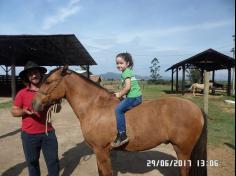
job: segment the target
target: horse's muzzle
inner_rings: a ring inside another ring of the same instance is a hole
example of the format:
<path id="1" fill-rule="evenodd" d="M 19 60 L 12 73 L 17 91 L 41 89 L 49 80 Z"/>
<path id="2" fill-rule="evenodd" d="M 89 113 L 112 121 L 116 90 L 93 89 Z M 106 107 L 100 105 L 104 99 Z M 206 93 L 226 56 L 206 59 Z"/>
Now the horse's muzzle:
<path id="1" fill-rule="evenodd" d="M 32 105 L 33 109 L 37 112 L 39 112 L 43 111 L 43 107 L 42 104 L 41 104 L 34 100 L 32 103 Z"/>

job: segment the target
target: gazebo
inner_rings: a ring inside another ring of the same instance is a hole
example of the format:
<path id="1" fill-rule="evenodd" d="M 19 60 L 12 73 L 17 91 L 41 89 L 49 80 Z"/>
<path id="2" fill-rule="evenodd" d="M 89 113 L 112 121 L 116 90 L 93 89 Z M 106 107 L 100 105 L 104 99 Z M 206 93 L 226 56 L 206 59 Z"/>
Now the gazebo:
<path id="1" fill-rule="evenodd" d="M 19 84 L 19 79 L 16 75 L 15 67 L 24 66 L 28 60 L 34 61 L 35 62 L 42 66 L 55 66 L 72 65 L 77 66 L 79 65 L 87 69 L 88 76 L 89 78 L 89 65 L 96 65 L 96 63 L 85 48 L 73 33 L 67 35 L 0 35 L 0 67 L 5 71 L 6 75 L 1 75 L 0 80 L 1 87 L 5 90 L 10 89 L 11 91 L 12 98 L 14 98 L 16 93 L 18 82 Z M 8 75 L 11 70 L 11 77 Z"/>
<path id="2" fill-rule="evenodd" d="M 178 82 L 178 73 L 182 68 L 182 94 L 186 93 L 185 92 L 185 73 L 186 69 L 193 69 L 197 68 L 201 70 L 201 79 L 203 83 L 203 74 L 204 70 L 208 71 L 212 71 L 212 80 L 214 83 L 215 77 L 215 72 L 216 70 L 227 69 L 228 71 L 228 80 L 227 91 L 227 95 L 230 95 L 231 81 L 231 68 L 235 68 L 235 59 L 234 59 L 215 50 L 210 48 L 200 53 L 182 61 L 173 65 L 165 71 L 167 71 L 172 70 L 171 83 L 171 90 L 173 93 L 174 81 L 174 71 L 176 74 L 176 90 L 177 92 L 179 87 Z"/>

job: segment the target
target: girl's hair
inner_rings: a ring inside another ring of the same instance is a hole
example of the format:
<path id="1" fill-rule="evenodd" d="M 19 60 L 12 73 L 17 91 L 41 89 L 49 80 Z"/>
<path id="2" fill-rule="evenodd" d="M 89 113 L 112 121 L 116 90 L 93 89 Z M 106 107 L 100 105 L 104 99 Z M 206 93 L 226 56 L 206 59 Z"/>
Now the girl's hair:
<path id="1" fill-rule="evenodd" d="M 129 63 L 128 67 L 132 69 L 134 64 L 133 65 L 133 60 L 131 54 L 127 52 L 123 53 L 121 53 L 117 54 L 116 58 L 120 57 L 123 58 L 126 62 L 130 62 Z"/>

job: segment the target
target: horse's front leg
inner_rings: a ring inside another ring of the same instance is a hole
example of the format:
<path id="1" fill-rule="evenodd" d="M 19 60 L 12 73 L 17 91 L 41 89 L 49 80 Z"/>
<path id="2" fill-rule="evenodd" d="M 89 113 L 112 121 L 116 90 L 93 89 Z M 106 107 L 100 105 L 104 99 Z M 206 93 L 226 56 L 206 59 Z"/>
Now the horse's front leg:
<path id="1" fill-rule="evenodd" d="M 97 164 L 99 175 L 100 176 L 112 176 L 112 170 L 110 156 L 110 150 L 107 148 L 103 148 L 101 149 L 94 149 L 96 156 Z"/>

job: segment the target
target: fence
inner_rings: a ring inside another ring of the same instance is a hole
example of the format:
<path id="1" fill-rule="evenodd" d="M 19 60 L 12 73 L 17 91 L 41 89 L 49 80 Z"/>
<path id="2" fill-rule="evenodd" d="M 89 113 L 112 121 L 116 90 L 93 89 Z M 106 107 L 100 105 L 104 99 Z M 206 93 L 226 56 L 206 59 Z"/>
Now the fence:
<path id="1" fill-rule="evenodd" d="M 7 97 L 11 96 L 11 76 L 1 75 L 0 76 L 0 96 Z M 20 77 L 17 76 L 16 79 L 16 91 L 18 91 L 24 87 L 25 86 L 21 80 Z"/>

